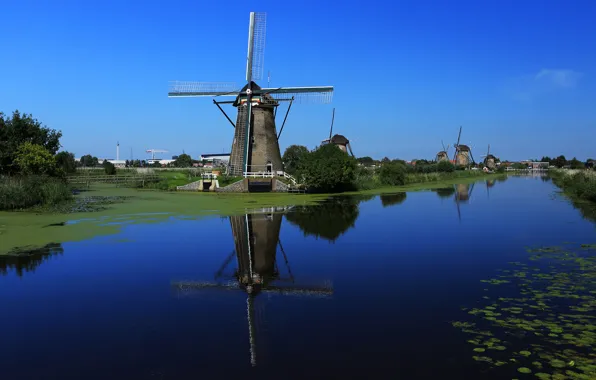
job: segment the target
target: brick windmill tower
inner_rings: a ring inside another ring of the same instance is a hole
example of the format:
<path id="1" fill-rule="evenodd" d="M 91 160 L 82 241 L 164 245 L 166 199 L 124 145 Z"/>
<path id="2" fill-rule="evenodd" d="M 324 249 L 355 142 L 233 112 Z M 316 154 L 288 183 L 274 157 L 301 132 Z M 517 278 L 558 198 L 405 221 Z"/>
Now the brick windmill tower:
<path id="1" fill-rule="evenodd" d="M 272 176 L 283 170 L 280 150 L 278 142 L 293 101 L 307 100 L 311 102 L 330 103 L 333 93 L 333 86 L 262 88 L 254 82 L 262 79 L 266 29 L 266 13 L 250 12 L 247 62 L 246 67 L 246 84 L 240 89 L 233 83 L 186 82 L 175 81 L 171 83 L 168 97 L 235 97 L 235 101 L 213 101 L 235 129 L 228 170 L 229 174 L 236 176 L 246 176 L 253 172 L 270 172 Z M 280 131 L 277 133 L 275 120 L 277 107 L 282 100 L 290 102 Z M 220 105 L 231 104 L 237 108 L 236 124 L 231 120 Z"/>

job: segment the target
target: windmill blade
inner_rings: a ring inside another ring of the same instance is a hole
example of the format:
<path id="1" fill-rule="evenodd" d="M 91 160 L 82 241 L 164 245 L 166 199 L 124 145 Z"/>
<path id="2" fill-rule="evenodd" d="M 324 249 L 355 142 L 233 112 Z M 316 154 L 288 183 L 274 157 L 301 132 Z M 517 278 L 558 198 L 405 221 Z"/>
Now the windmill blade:
<path id="1" fill-rule="evenodd" d="M 239 93 L 238 86 L 232 82 L 204 82 L 182 81 L 171 81 L 169 86 L 168 97 L 190 97 L 213 96 L 231 96 L 236 97 Z"/>
<path id="2" fill-rule="evenodd" d="M 332 118 L 330 132 L 329 137 L 330 141 L 332 137 L 332 132 L 334 121 L 335 108 L 333 108 L 332 114 Z"/>
<path id="3" fill-rule="evenodd" d="M 334 290 L 331 284 L 326 284 L 322 286 L 278 286 L 270 285 L 262 289 L 261 292 L 274 294 L 298 296 L 304 296 L 327 297 L 333 295 Z M 226 291 L 243 290 L 236 282 L 222 283 L 218 283 L 198 281 L 182 281 L 180 282 L 173 282 L 172 287 L 180 292 L 187 294 L 200 293 L 206 290 L 221 290 Z"/>
<path id="4" fill-rule="evenodd" d="M 348 147 L 350 154 L 353 156 L 351 157 L 355 157 L 352 150 L 351 145 L 348 141 L 347 146 Z"/>
<path id="5" fill-rule="evenodd" d="M 443 140 L 441 140 L 441 142 L 443 150 L 444 151 L 446 152 L 445 146 L 443 142 Z"/>
<path id="6" fill-rule="evenodd" d="M 332 101 L 334 86 L 318 86 L 316 87 L 292 87 L 270 88 L 264 88 L 259 91 L 255 91 L 255 95 L 263 94 L 267 94 L 276 99 L 286 99 L 290 97 L 294 97 L 294 101 L 301 103 L 321 103 L 326 104 Z"/>
<path id="7" fill-rule="evenodd" d="M 266 31 L 266 13 L 262 12 L 250 12 L 247 61 L 246 78 L 248 82 L 262 79 L 264 64 L 264 55 Z"/>

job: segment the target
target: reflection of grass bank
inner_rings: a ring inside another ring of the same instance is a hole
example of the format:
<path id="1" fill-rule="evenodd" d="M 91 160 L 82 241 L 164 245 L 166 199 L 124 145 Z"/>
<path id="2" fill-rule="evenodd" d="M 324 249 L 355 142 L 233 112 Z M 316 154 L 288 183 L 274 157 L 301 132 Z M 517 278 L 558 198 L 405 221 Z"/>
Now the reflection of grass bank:
<path id="1" fill-rule="evenodd" d="M 98 235 L 117 233 L 124 223 L 143 223 L 160 222 L 171 217 L 196 218 L 211 215 L 230 215 L 243 213 L 248 209 L 256 209 L 264 207 L 313 204 L 327 196 L 320 196 L 276 193 L 266 194 L 229 194 L 207 193 L 172 193 L 153 191 L 143 191 L 127 188 L 116 188 L 111 185 L 93 185 L 90 191 L 83 192 L 74 198 L 95 197 L 102 199 L 117 199 L 117 202 L 100 202 L 101 208 L 94 212 L 75 212 L 68 214 L 60 214 L 38 213 L 30 211 L 18 212 L 0 212 L 0 254 L 5 254 L 15 248 L 26 245 L 36 247 L 40 247 L 50 243 L 85 240 Z M 49 226 L 65 222 L 64 226 Z"/>
<path id="2" fill-rule="evenodd" d="M 483 281 L 486 285 L 485 296 L 470 308 L 463 309 L 471 316 L 469 320 L 452 323 L 466 334 L 472 358 L 491 367 L 511 367 L 522 373 L 533 373 L 540 379 L 596 379 L 596 355 L 591 348 L 596 342 L 596 316 L 594 312 L 596 305 L 596 256 L 591 244 L 584 244 L 578 249 L 553 247 L 530 249 L 529 263 L 513 262 L 511 268 L 503 270 L 498 278 Z"/>
<path id="3" fill-rule="evenodd" d="M 408 174 L 406 178 L 406 184 L 402 186 L 388 186 L 357 192 L 359 193 L 374 194 L 428 190 L 447 187 L 457 184 L 467 184 L 475 182 L 479 180 L 488 179 L 507 179 L 507 174 L 489 174 L 479 171 L 457 171 L 450 173 L 416 173 Z"/>

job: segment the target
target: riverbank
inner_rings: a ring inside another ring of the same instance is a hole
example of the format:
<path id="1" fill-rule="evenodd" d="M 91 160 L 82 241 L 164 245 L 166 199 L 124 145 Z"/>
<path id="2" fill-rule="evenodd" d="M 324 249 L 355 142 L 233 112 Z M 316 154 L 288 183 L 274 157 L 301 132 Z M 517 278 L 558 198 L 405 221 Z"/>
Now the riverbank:
<path id="1" fill-rule="evenodd" d="M 559 169 L 549 170 L 549 174 L 554 184 L 561 189 L 562 193 L 580 210 L 584 218 L 596 221 L 596 172 L 592 170 L 581 170 Z"/>
<path id="2" fill-rule="evenodd" d="M 116 188 L 112 185 L 94 184 L 90 190 L 76 194 L 69 210 L 61 207 L 52 212 L 22 211 L 0 212 L 0 255 L 10 253 L 18 254 L 31 248 L 43 246 L 49 243 L 60 243 L 70 241 L 81 241 L 95 236 L 115 234 L 125 225 L 140 223 L 152 223 L 164 221 L 173 218 L 188 218 L 192 219 L 210 216 L 224 216 L 243 213 L 247 210 L 278 206 L 314 204 L 328 196 L 279 193 L 257 194 L 232 194 L 167 192 L 124 188 Z M 97 211 L 85 212 L 90 209 Z"/>
<path id="3" fill-rule="evenodd" d="M 406 175 L 406 184 L 399 186 L 384 186 L 372 189 L 343 193 L 351 195 L 354 194 L 377 194 L 401 192 L 421 191 L 447 187 L 459 184 L 468 184 L 483 180 L 502 180 L 507 178 L 507 174 L 501 173 L 485 173 L 481 171 L 456 171 L 449 173 L 414 173 Z"/>

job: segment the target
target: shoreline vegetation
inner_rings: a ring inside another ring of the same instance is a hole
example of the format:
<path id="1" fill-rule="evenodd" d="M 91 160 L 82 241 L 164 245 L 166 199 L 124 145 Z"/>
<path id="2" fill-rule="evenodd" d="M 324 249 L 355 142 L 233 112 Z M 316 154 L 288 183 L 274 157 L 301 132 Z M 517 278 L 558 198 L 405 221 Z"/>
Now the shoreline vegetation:
<path id="1" fill-rule="evenodd" d="M 549 171 L 549 175 L 555 185 L 560 188 L 562 192 L 582 214 L 584 218 L 592 220 L 596 222 L 596 171 L 592 170 L 556 169 Z"/>

